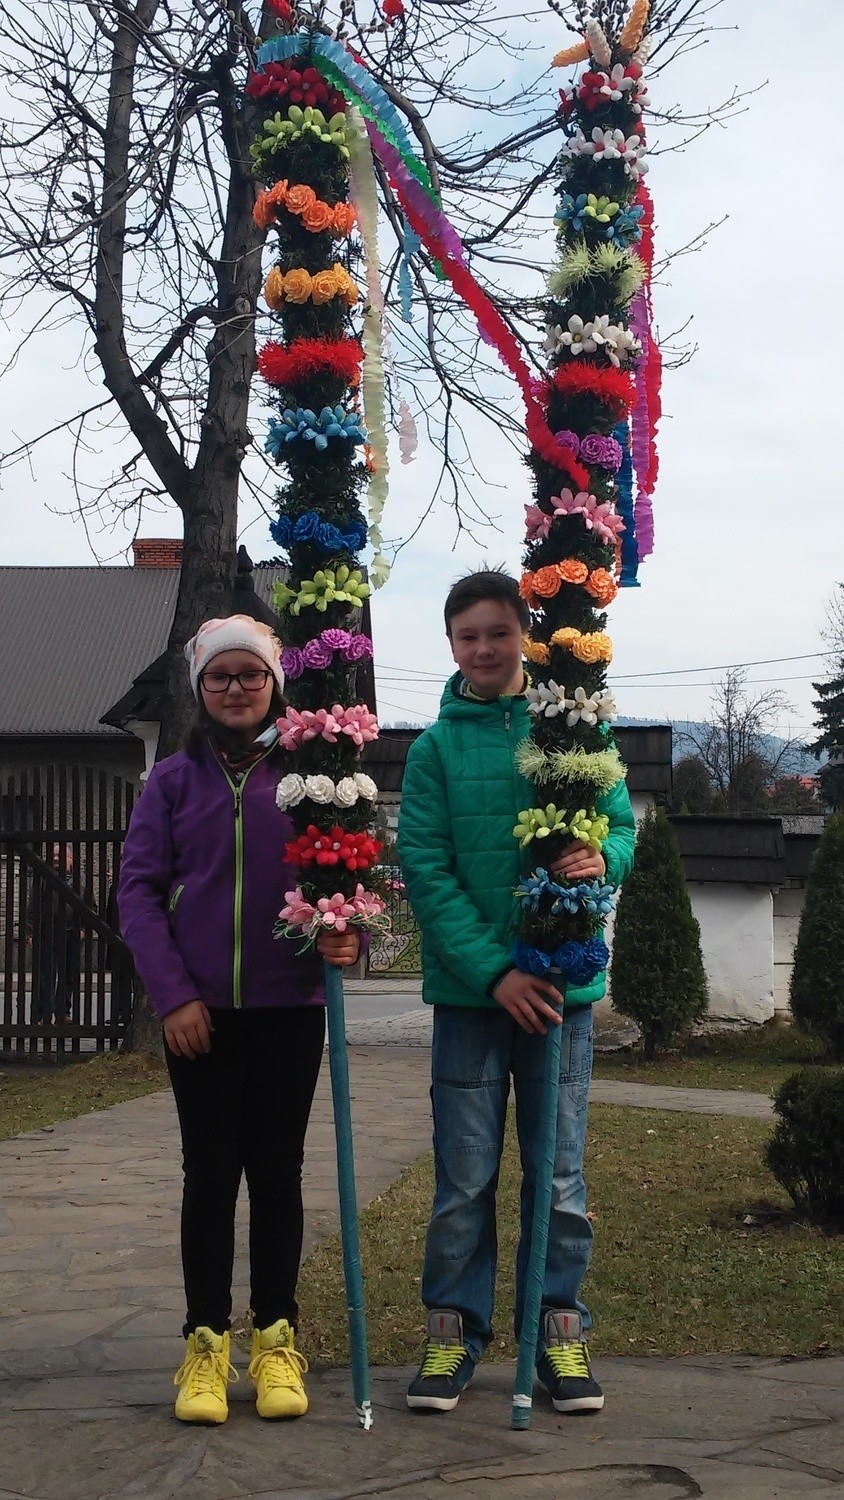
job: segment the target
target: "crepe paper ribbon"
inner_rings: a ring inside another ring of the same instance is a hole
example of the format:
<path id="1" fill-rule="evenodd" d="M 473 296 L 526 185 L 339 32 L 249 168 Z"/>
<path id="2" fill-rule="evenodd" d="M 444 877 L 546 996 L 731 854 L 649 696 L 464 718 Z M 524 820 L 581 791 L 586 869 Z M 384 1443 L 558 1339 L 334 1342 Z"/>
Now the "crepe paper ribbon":
<path id="1" fill-rule="evenodd" d="M 633 496 L 633 469 L 630 451 L 628 425 L 620 422 L 613 431 L 613 435 L 622 446 L 623 454 L 622 463 L 617 476 L 617 509 L 624 521 L 624 531 L 621 538 L 621 568 L 619 580 L 621 587 L 638 587 L 637 575 L 639 556 L 636 535 Z"/>
<path id="2" fill-rule="evenodd" d="M 568 450 L 556 442 L 534 391 L 532 378 L 514 336 L 490 300 L 477 283 L 464 262 L 462 246 L 453 228 L 441 212 L 421 191 L 395 150 L 371 122 L 366 123 L 373 148 L 386 169 L 411 226 L 431 253 L 440 261 L 455 289 L 474 313 L 482 334 L 497 351 L 519 385 L 526 409 L 526 430 L 531 443 L 546 461 L 565 472 L 580 489 L 589 489 L 589 473 Z M 452 253 L 456 243 L 459 254 Z"/>
<path id="3" fill-rule="evenodd" d="M 369 535 L 376 553 L 370 571 L 375 588 L 381 587 L 389 575 L 390 564 L 383 552 L 380 525 L 387 497 L 389 467 L 385 404 L 385 375 L 382 339 L 384 300 L 381 288 L 377 238 L 378 199 L 376 178 L 365 123 L 359 110 L 352 105 L 348 112 L 349 170 L 350 192 L 355 206 L 364 247 L 368 299 L 363 311 L 362 341 L 364 353 L 361 387 L 364 415 L 371 458 L 371 475 L 368 489 Z"/>

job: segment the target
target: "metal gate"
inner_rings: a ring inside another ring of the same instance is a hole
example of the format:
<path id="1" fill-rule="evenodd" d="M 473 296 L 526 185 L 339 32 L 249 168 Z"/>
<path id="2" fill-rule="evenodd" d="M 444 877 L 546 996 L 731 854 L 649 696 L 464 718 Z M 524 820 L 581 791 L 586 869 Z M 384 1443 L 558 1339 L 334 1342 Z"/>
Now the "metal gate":
<path id="1" fill-rule="evenodd" d="M 73 1053 L 114 1049 L 120 1044 L 131 1018 L 135 979 L 132 958 L 117 929 L 116 889 L 122 846 L 137 789 L 131 784 L 103 770 L 73 765 L 22 770 L 7 780 L 0 797 L 0 1055 L 21 1060 L 39 1053 Z"/>

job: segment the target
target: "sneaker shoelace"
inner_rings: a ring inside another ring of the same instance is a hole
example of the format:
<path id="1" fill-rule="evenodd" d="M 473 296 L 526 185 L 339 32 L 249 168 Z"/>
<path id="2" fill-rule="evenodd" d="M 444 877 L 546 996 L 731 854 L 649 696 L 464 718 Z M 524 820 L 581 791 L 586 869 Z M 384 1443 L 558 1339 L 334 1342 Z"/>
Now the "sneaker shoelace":
<path id="1" fill-rule="evenodd" d="M 271 1348 L 260 1350 L 252 1359 L 248 1367 L 248 1375 L 256 1380 L 262 1375 L 268 1388 L 283 1387 L 296 1387 L 302 1384 L 302 1375 L 308 1372 L 308 1363 L 304 1356 L 293 1348 L 280 1345 Z"/>
<path id="2" fill-rule="evenodd" d="M 429 1341 L 426 1351 L 420 1373 L 422 1379 L 434 1376 L 443 1376 L 450 1377 L 455 1374 L 466 1355 L 465 1347 L 458 1345 L 444 1345 Z"/>
<path id="3" fill-rule="evenodd" d="M 552 1345 L 546 1349 L 546 1356 L 555 1377 L 562 1379 L 590 1379 L 590 1370 L 588 1360 L 588 1348 L 585 1342 L 576 1341 Z"/>
<path id="4" fill-rule="evenodd" d="M 213 1392 L 217 1382 L 234 1383 L 238 1380 L 238 1373 L 223 1353 L 210 1350 L 197 1350 L 188 1354 L 174 1377 L 173 1383 L 176 1387 L 186 1384 L 186 1396 L 191 1397 L 200 1394 Z"/>

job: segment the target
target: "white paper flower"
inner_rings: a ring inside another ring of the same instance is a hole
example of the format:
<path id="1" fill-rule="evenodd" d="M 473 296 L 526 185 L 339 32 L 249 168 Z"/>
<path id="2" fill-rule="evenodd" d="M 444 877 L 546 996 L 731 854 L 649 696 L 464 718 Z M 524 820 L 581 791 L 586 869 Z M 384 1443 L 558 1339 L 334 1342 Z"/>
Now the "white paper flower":
<path id="1" fill-rule="evenodd" d="M 579 315 L 575 314 L 568 319 L 566 331 L 561 332 L 560 339 L 560 344 L 569 348 L 572 355 L 595 352 L 597 345 L 593 336 L 593 325 L 590 321 L 585 323 Z"/>
<path id="2" fill-rule="evenodd" d="M 353 777 L 346 777 L 338 781 L 333 792 L 333 800 L 336 805 L 344 808 L 353 806 L 357 802 L 359 795 L 359 790 Z"/>
<path id="3" fill-rule="evenodd" d="M 353 778 L 358 790 L 359 796 L 367 800 L 375 802 L 378 796 L 378 789 L 374 780 L 363 772 L 355 772 Z"/>
<path id="4" fill-rule="evenodd" d="M 566 720 L 567 726 L 571 727 L 581 720 L 592 727 L 600 721 L 610 721 L 616 717 L 616 705 L 611 691 L 606 690 L 588 695 L 583 687 L 577 687 L 572 698 L 566 700 L 565 707 L 569 710 Z"/>
<path id="5" fill-rule="evenodd" d="M 563 344 L 563 329 L 558 325 L 548 329 L 543 345 L 543 349 L 547 355 L 555 355 Z"/>
<path id="6" fill-rule="evenodd" d="M 288 774 L 280 782 L 276 791 L 276 804 L 280 810 L 295 806 L 303 799 L 306 794 L 305 782 L 299 774 Z"/>
<path id="7" fill-rule="evenodd" d="M 611 324 L 608 315 L 601 315 L 593 321 L 592 338 L 604 348 L 614 366 L 618 368 L 629 359 L 631 355 L 641 354 L 641 348 L 633 334 L 622 326 Z"/>
<path id="8" fill-rule="evenodd" d="M 332 802 L 335 792 L 335 786 L 333 781 L 330 777 L 323 775 L 310 775 L 305 780 L 305 794 L 314 802 L 325 804 Z"/>
<path id="9" fill-rule="evenodd" d="M 537 686 L 528 688 L 526 695 L 528 702 L 528 712 L 553 718 L 564 711 L 567 705 L 566 690 L 553 680 L 549 680 L 547 684 L 540 682 Z"/>

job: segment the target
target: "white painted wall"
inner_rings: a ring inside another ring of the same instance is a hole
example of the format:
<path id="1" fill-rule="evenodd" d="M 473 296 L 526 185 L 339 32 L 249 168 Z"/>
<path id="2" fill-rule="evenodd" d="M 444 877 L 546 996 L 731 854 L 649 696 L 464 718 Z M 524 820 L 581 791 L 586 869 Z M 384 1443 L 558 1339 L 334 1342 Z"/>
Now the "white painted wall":
<path id="1" fill-rule="evenodd" d="M 690 882 L 688 888 L 693 910 L 701 928 L 701 946 L 709 988 L 708 1018 L 760 1024 L 774 1015 L 773 895 L 769 888 Z"/>
<path id="2" fill-rule="evenodd" d="M 789 990 L 799 923 L 805 899 L 805 887 L 784 888 L 774 893 L 773 902 L 774 988 L 774 1006 L 778 1013 L 790 1013 Z"/>

